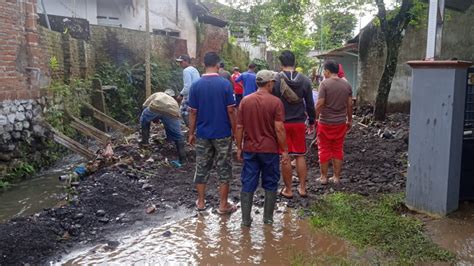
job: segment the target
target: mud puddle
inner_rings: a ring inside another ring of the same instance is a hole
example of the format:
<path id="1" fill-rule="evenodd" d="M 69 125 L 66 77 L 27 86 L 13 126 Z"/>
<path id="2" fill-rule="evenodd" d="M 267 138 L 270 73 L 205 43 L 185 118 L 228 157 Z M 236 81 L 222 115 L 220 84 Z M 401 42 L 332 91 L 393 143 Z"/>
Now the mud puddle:
<path id="1" fill-rule="evenodd" d="M 253 214 L 254 221 L 251 228 L 240 228 L 241 215 L 240 210 L 230 216 L 220 216 L 209 211 L 196 216 L 167 224 L 123 237 L 118 242 L 117 248 L 111 248 L 109 244 L 99 245 L 72 253 L 59 263 L 67 265 L 88 264 L 136 264 L 140 265 L 155 264 L 175 264 L 179 263 L 188 264 L 252 264 L 263 263 L 271 265 L 289 265 L 293 255 L 300 254 L 307 256 L 323 255 L 334 256 L 348 256 L 350 248 L 344 241 L 324 233 L 312 230 L 307 222 L 298 217 L 297 210 L 279 206 L 273 227 L 262 224 L 262 209 L 254 207 L 258 214 Z"/>
<path id="2" fill-rule="evenodd" d="M 435 243 L 446 249 L 451 251 L 456 254 L 459 260 L 457 265 L 474 265 L 474 202 L 469 203 L 460 203 L 460 207 L 459 210 L 445 218 L 432 220 L 426 222 L 426 228 L 428 233 Z"/>

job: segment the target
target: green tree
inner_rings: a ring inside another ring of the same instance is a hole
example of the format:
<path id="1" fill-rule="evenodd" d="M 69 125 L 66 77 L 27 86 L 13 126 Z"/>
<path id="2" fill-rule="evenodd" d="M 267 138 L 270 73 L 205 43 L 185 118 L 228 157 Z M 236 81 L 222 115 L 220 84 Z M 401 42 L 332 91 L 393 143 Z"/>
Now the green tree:
<path id="1" fill-rule="evenodd" d="M 385 0 L 375 0 L 378 11 L 377 17 L 383 35 L 386 48 L 386 54 L 384 70 L 378 87 L 374 115 L 375 120 L 385 120 L 387 105 L 392 82 L 396 71 L 399 51 L 403 40 L 405 29 L 411 24 L 417 24 L 424 17 L 422 13 L 426 13 L 426 5 L 418 0 L 404 0 L 391 11 L 387 11 Z"/>
<path id="2" fill-rule="evenodd" d="M 322 49 L 324 50 L 338 48 L 353 37 L 353 32 L 355 28 L 357 21 L 355 14 L 349 11 L 342 11 L 333 9 L 326 12 L 322 12 L 315 16 L 313 20 L 316 25 L 316 31 L 312 33 L 312 37 L 315 42 L 315 49 Z"/>

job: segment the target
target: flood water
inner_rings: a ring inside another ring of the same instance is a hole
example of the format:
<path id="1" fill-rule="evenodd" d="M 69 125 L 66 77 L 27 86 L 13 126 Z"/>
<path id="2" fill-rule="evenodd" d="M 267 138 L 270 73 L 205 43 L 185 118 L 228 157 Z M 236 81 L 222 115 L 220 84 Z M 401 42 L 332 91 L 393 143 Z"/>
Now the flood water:
<path id="1" fill-rule="evenodd" d="M 457 255 L 459 259 L 458 265 L 474 265 L 474 202 L 469 203 L 460 203 L 460 207 L 459 210 L 445 218 L 432 220 L 426 222 L 426 228 L 428 233 L 435 243 L 446 249 L 451 251 Z"/>
<path id="2" fill-rule="evenodd" d="M 262 210 L 258 209 L 260 214 L 253 214 L 254 221 L 251 228 L 240 228 L 241 215 L 240 210 L 230 216 L 220 216 L 211 212 L 161 226 L 119 238 L 120 245 L 112 250 L 105 244 L 78 251 L 69 255 L 60 263 L 68 265 L 87 264 L 129 264 L 133 263 L 139 265 L 157 264 L 161 265 L 188 264 L 208 264 L 212 265 L 221 264 L 225 265 L 234 264 L 251 264 L 264 263 L 268 265 L 289 265 L 292 255 L 301 254 L 308 256 L 317 255 L 340 256 L 344 257 L 348 255 L 349 247 L 344 241 L 321 232 L 316 232 L 311 229 L 308 222 L 299 218 L 296 211 L 280 206 L 278 211 L 275 215 L 275 222 L 273 226 L 263 225 L 262 220 Z"/>
<path id="3" fill-rule="evenodd" d="M 58 204 L 61 199 L 61 194 L 65 192 L 64 188 L 64 184 L 59 181 L 59 176 L 63 174 L 68 173 L 73 166 L 81 161 L 81 158 L 74 155 L 72 156 L 68 156 L 63 160 L 69 164 L 61 163 L 58 164 L 50 170 L 44 172 L 33 178 L 17 183 L 13 184 L 7 189 L 0 190 L 0 223 L 5 222 L 12 218 L 31 215 L 36 213 L 46 208 L 51 208 Z"/>

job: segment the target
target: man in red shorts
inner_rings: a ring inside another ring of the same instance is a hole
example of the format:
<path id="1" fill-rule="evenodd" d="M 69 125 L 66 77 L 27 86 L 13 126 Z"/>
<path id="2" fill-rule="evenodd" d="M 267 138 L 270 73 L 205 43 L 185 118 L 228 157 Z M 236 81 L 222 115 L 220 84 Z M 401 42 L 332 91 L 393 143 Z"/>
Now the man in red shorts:
<path id="1" fill-rule="evenodd" d="M 306 186 L 307 168 L 305 159 L 306 151 L 306 132 L 310 133 L 314 130 L 315 112 L 315 108 L 312 93 L 312 85 L 310 79 L 294 70 L 296 63 L 295 56 L 292 52 L 287 50 L 282 52 L 279 58 L 282 66 L 282 70 L 277 77 L 273 93 L 282 100 L 285 111 L 285 125 L 288 150 L 289 154 L 296 157 L 296 171 L 300 182 L 296 192 L 302 197 L 307 197 Z M 285 187 L 280 191 L 280 195 L 286 198 L 293 198 L 292 185 L 292 168 L 290 164 L 282 164 L 282 174 Z M 308 118 L 309 125 L 308 129 L 305 123 Z"/>
<path id="2" fill-rule="evenodd" d="M 316 116 L 318 124 L 318 130 L 317 134 L 318 144 L 318 149 L 321 171 L 320 183 L 324 184 L 328 184 L 328 175 L 329 161 L 333 162 L 334 175 L 330 180 L 336 183 L 340 183 L 341 172 L 343 160 L 343 148 L 345 136 L 352 126 L 352 88 L 348 82 L 338 77 L 339 67 L 337 63 L 331 60 L 324 63 L 324 72 L 325 80 L 320 84 L 318 100 L 316 110 Z"/>

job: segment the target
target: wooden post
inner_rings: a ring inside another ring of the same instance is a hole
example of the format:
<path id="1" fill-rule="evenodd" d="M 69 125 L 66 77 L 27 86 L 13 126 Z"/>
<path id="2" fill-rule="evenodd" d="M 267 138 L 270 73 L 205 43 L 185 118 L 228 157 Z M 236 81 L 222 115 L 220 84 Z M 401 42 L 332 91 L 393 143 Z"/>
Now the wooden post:
<path id="1" fill-rule="evenodd" d="M 102 86 L 100 79 L 93 79 L 92 82 L 92 93 L 91 98 L 93 107 L 102 112 L 102 113 L 106 113 L 106 106 Z M 94 119 L 94 126 L 104 132 L 108 131 L 107 130 L 105 123 L 97 119 Z"/>
<path id="2" fill-rule="evenodd" d="M 89 150 L 81 144 L 70 138 L 57 130 L 49 124 L 45 123 L 45 125 L 53 134 L 53 140 L 59 144 L 63 146 L 80 155 L 89 160 L 91 160 L 95 158 L 95 154 Z"/>
<path id="3" fill-rule="evenodd" d="M 82 105 L 93 112 L 92 116 L 97 119 L 104 123 L 108 126 L 115 129 L 120 131 L 126 134 L 132 133 L 134 131 L 131 128 L 108 116 L 102 112 L 98 110 L 91 105 L 87 103 L 85 103 Z"/>
<path id="4" fill-rule="evenodd" d="M 110 135 L 96 128 L 77 118 L 72 115 L 67 111 L 66 110 L 66 115 L 71 119 L 70 123 L 71 127 L 72 127 L 81 133 L 85 135 L 93 138 L 105 145 L 110 141 L 111 137 Z"/>

